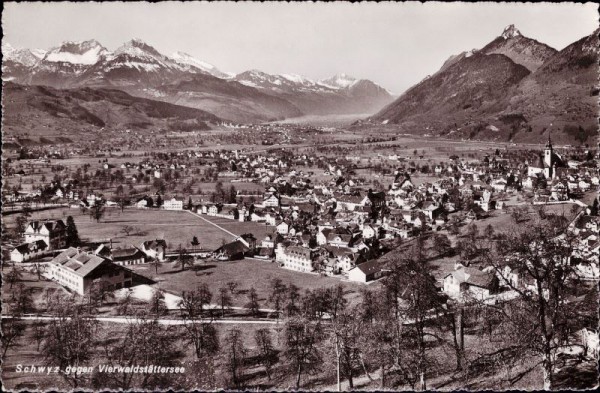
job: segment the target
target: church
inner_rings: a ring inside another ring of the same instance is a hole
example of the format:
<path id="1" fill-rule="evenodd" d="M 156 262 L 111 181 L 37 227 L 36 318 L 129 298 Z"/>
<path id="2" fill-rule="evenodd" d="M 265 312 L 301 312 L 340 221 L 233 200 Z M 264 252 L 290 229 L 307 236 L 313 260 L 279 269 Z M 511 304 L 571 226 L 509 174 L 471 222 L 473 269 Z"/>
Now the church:
<path id="1" fill-rule="evenodd" d="M 541 156 L 537 165 L 529 165 L 528 170 L 528 177 L 534 177 L 538 175 L 538 174 L 542 174 L 545 178 L 549 180 L 554 179 L 557 175 L 557 168 L 561 168 L 566 167 L 562 158 L 553 148 L 550 136 L 549 135 L 548 141 L 544 149 L 543 155 Z"/>

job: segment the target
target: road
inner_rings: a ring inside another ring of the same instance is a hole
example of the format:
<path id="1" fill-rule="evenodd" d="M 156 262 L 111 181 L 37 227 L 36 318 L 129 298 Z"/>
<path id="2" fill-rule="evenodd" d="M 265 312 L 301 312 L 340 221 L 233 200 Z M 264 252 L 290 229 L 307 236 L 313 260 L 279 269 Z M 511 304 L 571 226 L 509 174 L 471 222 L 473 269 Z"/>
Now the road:
<path id="1" fill-rule="evenodd" d="M 271 325 L 279 322 L 273 319 L 255 320 L 246 320 L 242 319 L 238 320 L 228 319 L 214 319 L 211 323 L 220 324 L 252 324 L 256 325 L 265 324 Z M 142 321 L 138 318 L 128 317 L 102 317 L 98 316 L 92 318 L 100 322 L 121 323 L 121 324 L 132 323 Z M 10 315 L 2 315 L 2 319 L 12 319 L 17 318 L 21 320 L 28 320 L 37 321 L 52 320 L 57 317 L 42 315 L 28 315 L 17 317 Z M 158 319 L 159 323 L 165 325 L 182 325 L 192 323 L 208 322 L 208 319 L 202 319 L 190 321 L 191 320 L 173 319 Z"/>
<path id="2" fill-rule="evenodd" d="M 185 210 L 189 213 L 197 217 L 210 224 L 214 226 L 220 230 L 234 237 L 234 239 L 239 237 L 239 235 L 237 235 L 218 225 L 206 219 L 199 214 L 193 212 L 189 210 Z"/>

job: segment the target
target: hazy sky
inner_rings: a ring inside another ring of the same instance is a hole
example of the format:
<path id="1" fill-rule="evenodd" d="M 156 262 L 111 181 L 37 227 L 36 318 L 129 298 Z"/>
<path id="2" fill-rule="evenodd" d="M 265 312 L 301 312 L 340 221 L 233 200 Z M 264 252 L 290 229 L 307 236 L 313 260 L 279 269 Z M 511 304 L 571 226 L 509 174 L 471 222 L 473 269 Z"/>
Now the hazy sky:
<path id="1" fill-rule="evenodd" d="M 237 73 L 250 69 L 258 69 L 271 73 L 297 73 L 313 79 L 321 79 L 342 72 L 361 78 L 368 78 L 398 94 L 438 69 L 450 55 L 474 48 L 480 48 L 501 34 L 504 27 L 514 23 L 522 34 L 559 49 L 593 32 L 598 26 L 598 6 L 592 3 L 583 4 L 455 3 L 370 3 L 191 3 L 75 3 L 4 3 L 2 22 L 5 36 L 3 40 L 16 47 L 40 48 L 47 49 L 68 40 L 75 41 L 95 38 L 111 51 L 132 38 L 140 38 L 167 56 L 177 50 L 186 52 L 223 70 Z"/>

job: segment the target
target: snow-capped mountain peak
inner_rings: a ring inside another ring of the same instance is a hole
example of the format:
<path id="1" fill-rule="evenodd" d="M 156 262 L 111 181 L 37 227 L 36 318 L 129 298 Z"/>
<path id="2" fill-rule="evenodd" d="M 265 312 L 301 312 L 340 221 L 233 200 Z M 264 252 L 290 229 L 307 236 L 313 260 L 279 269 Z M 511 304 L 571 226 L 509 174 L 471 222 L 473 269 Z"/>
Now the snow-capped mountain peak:
<path id="1" fill-rule="evenodd" d="M 222 71 L 217 68 L 213 65 L 209 63 L 199 60 L 188 54 L 184 52 L 178 51 L 171 54 L 171 59 L 178 63 L 186 68 L 193 67 L 219 78 L 229 78 L 235 75 L 234 74 Z"/>
<path id="2" fill-rule="evenodd" d="M 73 64 L 90 65 L 97 63 L 101 58 L 109 54 L 108 50 L 97 41 L 92 39 L 91 40 L 76 42 L 71 41 L 63 42 L 59 47 L 53 48 L 44 55 L 43 60 L 49 62 L 64 62 Z"/>
<path id="3" fill-rule="evenodd" d="M 357 79 L 344 73 L 340 73 L 330 78 L 319 81 L 320 84 L 336 89 L 347 88 L 352 86 L 358 82 Z"/>
<path id="4" fill-rule="evenodd" d="M 197 59 L 186 53 L 185 52 L 177 51 L 170 56 L 179 63 L 191 65 L 204 70 L 209 71 L 217 68 L 213 65 Z"/>
<path id="5" fill-rule="evenodd" d="M 39 59 L 41 59 L 46 55 L 47 51 L 43 49 L 39 49 L 38 47 L 38 49 L 34 49 L 30 50 L 33 55 Z"/>
<path id="6" fill-rule="evenodd" d="M 34 52 L 28 49 L 16 48 L 6 42 L 2 44 L 2 54 L 4 59 L 13 61 L 24 65 L 30 67 L 36 64 L 40 59 Z"/>
<path id="7" fill-rule="evenodd" d="M 15 49 L 11 44 L 7 42 L 3 42 L 1 46 L 2 50 L 2 53 L 5 55 L 9 53 L 12 53 Z"/>
<path id="8" fill-rule="evenodd" d="M 501 36 L 502 38 L 507 39 L 516 37 L 522 35 L 518 29 L 517 30 L 513 23 L 505 28 Z"/>
<path id="9" fill-rule="evenodd" d="M 311 80 L 303 76 L 296 74 L 281 74 L 278 76 L 280 76 L 286 79 L 291 82 L 298 84 L 305 85 L 314 85 L 315 83 Z"/>
<path id="10" fill-rule="evenodd" d="M 133 56 L 140 56 L 149 55 L 153 57 L 158 57 L 160 58 L 164 56 L 159 53 L 156 49 L 138 38 L 134 38 L 120 46 L 115 52 L 115 55 L 125 54 Z"/>

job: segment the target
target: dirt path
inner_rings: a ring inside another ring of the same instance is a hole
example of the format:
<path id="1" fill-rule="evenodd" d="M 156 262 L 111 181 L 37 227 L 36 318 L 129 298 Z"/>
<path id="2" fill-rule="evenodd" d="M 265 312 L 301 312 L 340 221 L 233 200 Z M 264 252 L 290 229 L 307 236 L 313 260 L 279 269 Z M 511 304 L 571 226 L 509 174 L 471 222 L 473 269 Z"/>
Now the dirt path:
<path id="1" fill-rule="evenodd" d="M 206 219 L 199 214 L 193 212 L 189 210 L 185 210 L 189 213 L 197 217 L 210 224 L 214 226 L 220 230 L 234 237 L 234 239 L 239 237 L 239 236 L 216 224 L 211 221 Z"/>

